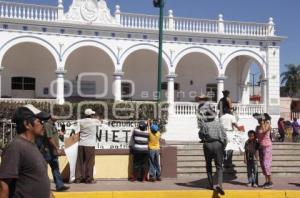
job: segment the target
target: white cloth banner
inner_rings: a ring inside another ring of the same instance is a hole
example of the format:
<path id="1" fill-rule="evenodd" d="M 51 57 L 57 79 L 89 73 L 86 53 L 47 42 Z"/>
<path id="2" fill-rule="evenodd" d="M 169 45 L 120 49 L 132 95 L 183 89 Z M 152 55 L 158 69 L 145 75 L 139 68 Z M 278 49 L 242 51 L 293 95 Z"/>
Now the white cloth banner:
<path id="1" fill-rule="evenodd" d="M 226 133 L 228 141 L 228 143 L 225 149 L 226 151 L 231 150 L 235 151 L 244 152 L 245 150 L 244 151 L 245 144 L 248 138 L 248 137 L 247 133 L 243 132 L 235 131 L 227 131 Z"/>
<path id="2" fill-rule="evenodd" d="M 78 142 L 75 143 L 69 147 L 64 150 L 70 166 L 70 178 L 69 182 L 71 183 L 74 182 L 75 178 L 76 163 L 77 159 L 78 151 Z"/>

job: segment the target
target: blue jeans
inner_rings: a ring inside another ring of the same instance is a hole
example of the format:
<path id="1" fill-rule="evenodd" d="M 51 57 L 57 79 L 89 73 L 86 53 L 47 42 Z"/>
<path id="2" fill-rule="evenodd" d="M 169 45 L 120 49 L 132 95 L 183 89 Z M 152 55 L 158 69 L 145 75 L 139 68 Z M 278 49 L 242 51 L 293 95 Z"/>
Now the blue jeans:
<path id="1" fill-rule="evenodd" d="M 251 184 L 257 184 L 258 186 L 258 165 L 256 161 L 254 160 L 248 160 L 247 163 L 247 170 L 248 182 Z"/>
<path id="2" fill-rule="evenodd" d="M 161 176 L 161 172 L 159 160 L 160 153 L 159 150 L 150 150 L 149 153 L 149 172 L 150 178 L 157 179 L 155 178 L 160 178 Z"/>
<path id="3" fill-rule="evenodd" d="M 62 177 L 59 170 L 59 166 L 58 157 L 56 156 L 54 156 L 50 154 L 45 154 L 44 157 L 47 162 L 51 168 L 52 173 L 54 181 L 54 182 L 56 185 L 56 189 L 58 189 L 64 186 L 63 178 Z"/>

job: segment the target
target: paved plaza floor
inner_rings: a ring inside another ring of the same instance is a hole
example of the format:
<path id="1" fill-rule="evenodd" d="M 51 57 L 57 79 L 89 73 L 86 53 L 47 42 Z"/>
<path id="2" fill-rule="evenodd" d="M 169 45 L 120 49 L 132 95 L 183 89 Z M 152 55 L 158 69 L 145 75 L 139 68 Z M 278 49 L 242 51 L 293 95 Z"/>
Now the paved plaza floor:
<path id="1" fill-rule="evenodd" d="M 208 190 L 205 188 L 209 185 L 205 179 L 187 178 L 189 179 L 165 179 L 161 182 L 157 182 L 153 183 L 147 182 L 144 183 L 140 182 L 130 182 L 126 180 L 97 180 L 97 184 L 68 184 L 70 187 L 70 192 L 85 192 L 108 191 L 148 191 L 171 190 Z M 273 178 L 274 185 L 273 190 L 300 190 L 300 178 Z M 223 185 L 225 190 L 262 190 L 262 188 L 258 188 L 246 187 L 246 178 L 242 178 L 238 179 L 230 180 L 225 180 Z M 263 178 L 260 178 L 260 184 L 261 186 L 264 182 Z M 55 189 L 52 183 L 52 189 Z"/>

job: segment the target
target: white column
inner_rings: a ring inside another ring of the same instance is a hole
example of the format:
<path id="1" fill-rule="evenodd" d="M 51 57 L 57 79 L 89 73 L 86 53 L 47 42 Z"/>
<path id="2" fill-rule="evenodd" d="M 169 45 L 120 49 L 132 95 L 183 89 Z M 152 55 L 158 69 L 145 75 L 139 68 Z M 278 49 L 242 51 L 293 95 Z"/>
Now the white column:
<path id="1" fill-rule="evenodd" d="M 64 104 L 65 100 L 64 95 L 64 77 L 67 71 L 65 70 L 57 70 L 56 72 L 57 78 L 57 82 L 56 99 L 59 105 L 60 104 Z"/>
<path id="2" fill-rule="evenodd" d="M 116 5 L 115 10 L 115 18 L 118 23 L 121 24 L 121 14 L 120 5 Z"/>
<path id="3" fill-rule="evenodd" d="M 178 76 L 174 73 L 170 73 L 172 74 L 167 75 L 168 83 L 168 95 L 167 93 L 168 97 L 167 99 L 169 106 L 169 114 L 174 114 L 174 105 L 175 99 L 174 101 L 175 87 L 175 78 Z"/>
<path id="4" fill-rule="evenodd" d="M 114 75 L 113 92 L 115 102 L 116 101 L 122 101 L 122 80 L 124 73 L 125 72 L 117 71 L 119 72 L 115 72 Z"/>
<path id="5" fill-rule="evenodd" d="M 265 108 L 266 111 L 267 99 L 267 79 L 262 79 L 260 84 L 261 88 L 261 103 L 264 104 Z"/>
<path id="6" fill-rule="evenodd" d="M 63 0 L 58 0 L 58 15 L 57 16 L 58 20 L 63 20 L 64 18 L 64 11 Z"/>
<path id="7" fill-rule="evenodd" d="M 216 78 L 217 82 L 217 90 L 218 88 L 217 93 L 217 103 L 223 96 L 222 90 L 223 92 L 224 90 L 224 82 L 226 78 L 225 76 L 220 76 Z"/>
<path id="8" fill-rule="evenodd" d="M 248 85 L 241 85 L 242 95 L 241 102 L 244 106 L 245 105 L 250 103 L 250 98 L 249 89 Z"/>
<path id="9" fill-rule="evenodd" d="M 0 99 L 2 96 L 2 73 L 4 69 L 3 67 L 0 67 Z"/>
<path id="10" fill-rule="evenodd" d="M 219 14 L 218 19 L 218 33 L 223 34 L 225 30 L 224 28 L 224 24 L 223 15 L 221 14 Z"/>
<path id="11" fill-rule="evenodd" d="M 275 25 L 272 17 L 269 18 L 268 29 L 268 35 L 270 36 L 274 36 L 275 34 Z"/>
<path id="12" fill-rule="evenodd" d="M 169 22 L 168 26 L 169 31 L 170 30 L 174 30 L 175 28 L 174 19 L 173 10 L 169 10 L 168 13 L 169 14 L 168 19 L 168 24 Z"/>

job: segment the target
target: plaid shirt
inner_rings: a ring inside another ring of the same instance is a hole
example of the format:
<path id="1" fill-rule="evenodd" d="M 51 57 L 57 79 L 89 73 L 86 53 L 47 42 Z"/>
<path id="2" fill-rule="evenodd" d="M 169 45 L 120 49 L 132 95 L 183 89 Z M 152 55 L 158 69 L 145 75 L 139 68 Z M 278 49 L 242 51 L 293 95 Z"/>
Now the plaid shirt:
<path id="1" fill-rule="evenodd" d="M 225 131 L 225 130 L 221 124 L 218 120 L 213 120 L 215 121 L 208 122 L 204 122 L 202 121 L 198 122 L 199 128 L 200 128 L 199 133 L 199 138 L 203 140 L 204 142 L 208 142 L 219 141 L 226 147 L 227 143 L 227 137 Z"/>

